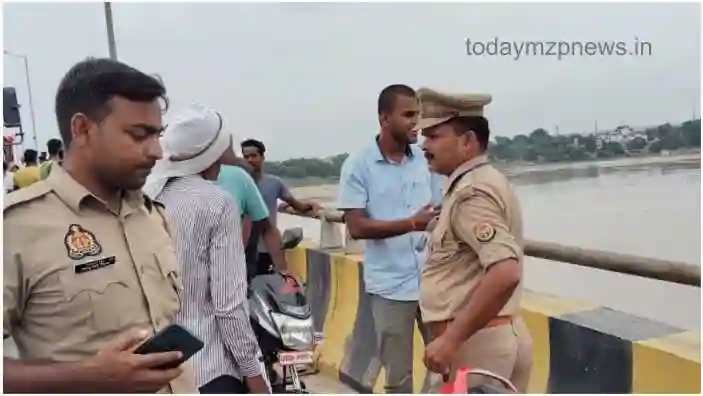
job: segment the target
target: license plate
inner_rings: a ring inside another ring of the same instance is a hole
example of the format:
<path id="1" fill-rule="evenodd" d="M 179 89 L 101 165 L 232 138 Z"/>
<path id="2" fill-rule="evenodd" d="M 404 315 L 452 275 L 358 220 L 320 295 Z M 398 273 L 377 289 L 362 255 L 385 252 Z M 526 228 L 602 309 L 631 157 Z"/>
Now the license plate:
<path id="1" fill-rule="evenodd" d="M 279 364 L 283 366 L 303 364 L 309 364 L 313 362 L 314 354 L 312 351 L 307 351 L 299 352 L 280 352 L 278 358 L 279 356 Z"/>

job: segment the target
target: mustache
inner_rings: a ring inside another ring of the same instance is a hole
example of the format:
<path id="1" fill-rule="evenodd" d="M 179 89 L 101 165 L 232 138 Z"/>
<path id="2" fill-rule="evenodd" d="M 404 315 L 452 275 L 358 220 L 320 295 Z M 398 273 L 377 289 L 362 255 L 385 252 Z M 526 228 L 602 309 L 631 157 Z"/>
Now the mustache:
<path id="1" fill-rule="evenodd" d="M 428 151 L 427 150 L 423 150 L 424 155 L 427 160 L 429 160 L 434 159 L 434 155 Z"/>

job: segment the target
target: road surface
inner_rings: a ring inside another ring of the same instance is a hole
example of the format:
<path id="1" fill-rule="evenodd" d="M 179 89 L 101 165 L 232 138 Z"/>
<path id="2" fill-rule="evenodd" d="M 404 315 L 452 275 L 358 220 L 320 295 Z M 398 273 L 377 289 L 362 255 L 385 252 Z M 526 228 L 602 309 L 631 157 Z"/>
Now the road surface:
<path id="1" fill-rule="evenodd" d="M 303 376 L 301 379 L 306 385 L 310 393 L 315 394 L 354 394 L 359 393 L 345 385 L 340 383 L 333 379 L 322 374 Z"/>

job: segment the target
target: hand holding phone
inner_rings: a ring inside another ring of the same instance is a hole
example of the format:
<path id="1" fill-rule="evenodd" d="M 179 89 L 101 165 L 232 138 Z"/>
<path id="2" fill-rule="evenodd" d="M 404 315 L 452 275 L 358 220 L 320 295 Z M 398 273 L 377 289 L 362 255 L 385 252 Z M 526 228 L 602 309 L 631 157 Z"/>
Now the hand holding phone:
<path id="1" fill-rule="evenodd" d="M 176 324 L 172 324 L 158 332 L 152 337 L 140 345 L 135 351 L 135 353 L 144 355 L 156 353 L 171 352 L 181 352 L 181 359 L 170 362 L 158 367 L 161 369 L 171 369 L 179 366 L 190 358 L 203 348 L 203 342 L 193 335 L 186 329 Z"/>
<path id="2" fill-rule="evenodd" d="M 183 373 L 179 367 L 165 370 L 160 368 L 166 364 L 182 360 L 182 353 L 177 351 L 139 355 L 134 353 L 135 349 L 149 336 L 149 332 L 145 330 L 132 330 L 121 335 L 101 348 L 96 355 L 87 359 L 81 363 L 77 382 L 81 385 L 76 389 L 81 389 L 80 393 L 126 393 L 157 392 Z"/>

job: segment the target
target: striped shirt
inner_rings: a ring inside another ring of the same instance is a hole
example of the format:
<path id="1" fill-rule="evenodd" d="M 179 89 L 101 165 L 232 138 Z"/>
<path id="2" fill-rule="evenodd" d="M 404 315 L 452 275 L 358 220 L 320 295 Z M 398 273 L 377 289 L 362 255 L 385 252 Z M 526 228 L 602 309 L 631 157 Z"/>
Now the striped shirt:
<path id="1" fill-rule="evenodd" d="M 189 330 L 206 344 L 193 358 L 198 388 L 223 375 L 229 375 L 240 378 L 261 375 L 260 351 L 250 323 L 247 296 L 246 266 L 241 234 L 240 215 L 236 202 L 228 193 L 213 183 L 196 175 L 171 179 L 157 198 L 164 203 L 171 225 L 174 230 L 177 256 L 182 267 L 184 287 L 181 310 L 176 321 Z"/>

